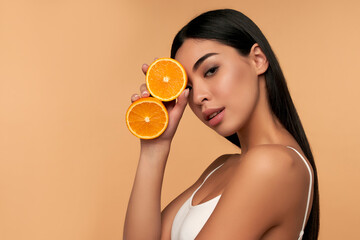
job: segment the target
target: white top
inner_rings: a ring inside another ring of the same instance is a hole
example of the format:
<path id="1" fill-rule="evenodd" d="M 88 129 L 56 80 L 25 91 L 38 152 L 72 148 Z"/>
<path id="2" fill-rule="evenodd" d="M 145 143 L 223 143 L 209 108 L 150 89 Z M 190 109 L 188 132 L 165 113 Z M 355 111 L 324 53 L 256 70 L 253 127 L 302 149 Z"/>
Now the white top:
<path id="1" fill-rule="evenodd" d="M 193 206 L 192 203 L 193 198 L 196 193 L 202 186 L 211 174 L 221 167 L 224 164 L 222 164 L 216 168 L 206 177 L 201 185 L 197 188 L 186 202 L 182 206 L 177 213 L 172 224 L 171 237 L 172 240 L 191 240 L 195 239 L 207 221 L 214 210 L 221 196 L 220 195 L 206 202 Z M 287 147 L 292 149 L 299 155 L 306 165 L 308 169 L 310 175 L 310 179 L 308 195 L 307 204 L 301 232 L 299 234 L 298 240 L 301 240 L 303 235 L 306 222 L 306 218 L 309 207 L 312 187 L 312 177 L 311 170 L 309 165 L 303 156 L 295 149 L 289 146 Z"/>

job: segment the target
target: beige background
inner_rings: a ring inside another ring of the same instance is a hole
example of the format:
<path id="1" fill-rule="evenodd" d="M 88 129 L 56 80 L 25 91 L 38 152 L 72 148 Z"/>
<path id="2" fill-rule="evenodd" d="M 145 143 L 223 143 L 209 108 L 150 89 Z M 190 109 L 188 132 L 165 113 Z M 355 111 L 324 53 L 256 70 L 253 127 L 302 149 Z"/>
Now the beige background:
<path id="1" fill-rule="evenodd" d="M 289 87 L 311 144 L 319 172 L 321 204 L 321 223 L 320 240 L 357 239 L 360 219 L 359 162 L 360 113 L 358 92 L 360 87 L 359 78 L 360 30 L 359 1 L 288 1 L 244 0 L 198 1 L 190 0 L 182 1 L 38 0 L 0 0 L 0 240 L 59 240 L 69 239 L 73 240 L 121 239 L 125 212 L 137 163 L 139 149 L 138 140 L 127 131 L 124 119 L 130 96 L 144 80 L 140 68 L 142 63 L 150 63 L 154 57 L 169 56 L 170 44 L 176 32 L 193 17 L 206 10 L 227 7 L 242 11 L 255 21 L 267 36 L 279 59 L 288 82 Z M 196 179 L 206 166 L 219 154 L 238 150 L 201 124 L 187 108 L 173 145 L 166 173 L 163 191 L 163 206 Z"/>

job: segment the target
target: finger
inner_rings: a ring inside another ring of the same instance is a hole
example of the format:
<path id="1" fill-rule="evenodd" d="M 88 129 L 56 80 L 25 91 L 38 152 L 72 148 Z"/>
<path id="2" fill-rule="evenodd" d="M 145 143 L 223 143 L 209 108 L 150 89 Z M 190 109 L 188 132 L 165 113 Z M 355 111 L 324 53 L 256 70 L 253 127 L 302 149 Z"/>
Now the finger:
<path id="1" fill-rule="evenodd" d="M 138 94 L 133 94 L 131 97 L 131 101 L 133 102 L 141 98 L 140 97 Z"/>
<path id="2" fill-rule="evenodd" d="M 149 65 L 145 64 L 142 65 L 142 70 L 145 75 L 149 67 Z"/>
<path id="3" fill-rule="evenodd" d="M 142 84 L 140 87 L 140 91 L 141 97 L 149 97 L 150 95 L 150 94 L 147 88 L 146 84 Z"/>
<path id="4" fill-rule="evenodd" d="M 182 94 L 178 97 L 178 101 L 177 102 L 173 109 L 173 115 L 176 121 L 179 121 L 184 111 L 188 101 L 189 89 L 185 89 Z"/>
<path id="5" fill-rule="evenodd" d="M 178 108 L 183 111 L 183 110 L 186 106 L 188 101 L 189 91 L 188 87 L 187 89 L 184 90 L 178 98 L 178 100 L 176 106 Z"/>
<path id="6" fill-rule="evenodd" d="M 163 103 L 168 111 L 171 111 L 174 107 L 176 103 L 176 100 L 174 100 L 167 102 L 163 102 Z"/>

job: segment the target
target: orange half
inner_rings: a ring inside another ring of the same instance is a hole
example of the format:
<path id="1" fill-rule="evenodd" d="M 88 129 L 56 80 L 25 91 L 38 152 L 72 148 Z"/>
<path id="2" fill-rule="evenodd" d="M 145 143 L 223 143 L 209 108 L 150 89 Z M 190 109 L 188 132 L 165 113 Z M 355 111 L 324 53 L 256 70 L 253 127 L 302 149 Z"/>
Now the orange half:
<path id="1" fill-rule="evenodd" d="M 152 96 L 162 101 L 170 101 L 176 99 L 181 93 L 185 88 L 187 84 L 187 75 L 182 65 L 177 61 L 171 58 L 159 58 L 152 63 L 149 67 L 146 74 L 146 82 L 147 88 Z"/>
<path id="2" fill-rule="evenodd" d="M 167 127 L 168 123 L 168 113 L 166 108 L 163 103 L 159 100 L 152 97 L 148 97 L 146 98 L 141 98 L 131 104 L 126 113 L 126 123 L 128 128 L 132 134 L 139 138 L 144 139 L 153 139 L 159 136 L 164 132 Z"/>

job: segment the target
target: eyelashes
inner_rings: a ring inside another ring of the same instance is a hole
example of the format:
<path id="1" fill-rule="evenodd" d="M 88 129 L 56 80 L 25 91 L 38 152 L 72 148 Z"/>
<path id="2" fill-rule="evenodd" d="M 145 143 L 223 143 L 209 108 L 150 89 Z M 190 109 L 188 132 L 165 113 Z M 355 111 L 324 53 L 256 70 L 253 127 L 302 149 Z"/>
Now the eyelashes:
<path id="1" fill-rule="evenodd" d="M 212 67 L 207 70 L 204 74 L 204 78 L 208 78 L 213 76 L 218 71 L 219 67 L 220 66 L 214 66 L 216 67 Z M 190 92 L 192 90 L 192 86 L 188 85 L 187 84 L 186 89 L 189 89 Z"/>
<path id="2" fill-rule="evenodd" d="M 209 77 L 215 74 L 217 71 L 219 67 L 217 66 L 213 67 L 210 68 L 210 69 L 205 72 L 204 77 Z"/>

